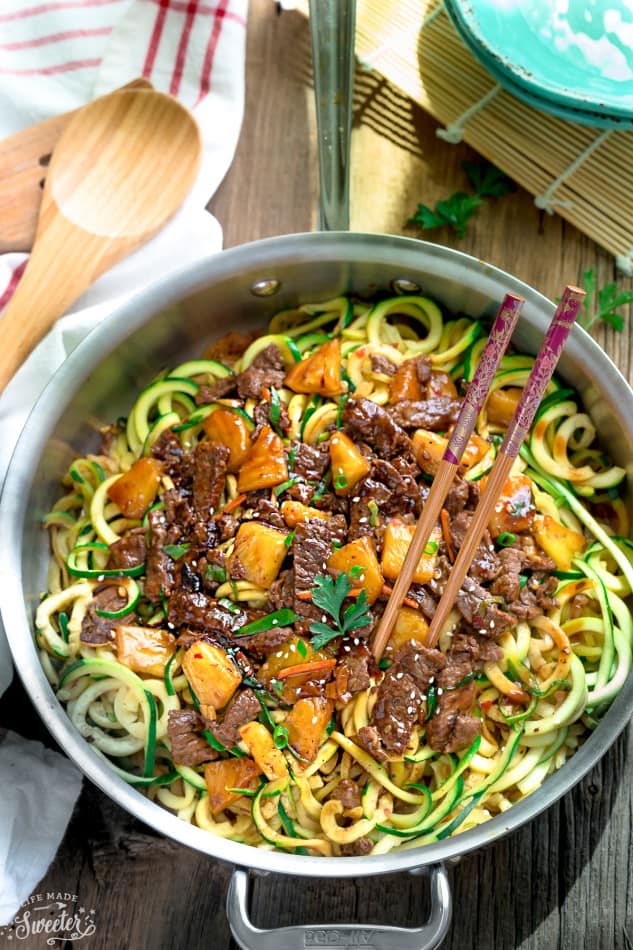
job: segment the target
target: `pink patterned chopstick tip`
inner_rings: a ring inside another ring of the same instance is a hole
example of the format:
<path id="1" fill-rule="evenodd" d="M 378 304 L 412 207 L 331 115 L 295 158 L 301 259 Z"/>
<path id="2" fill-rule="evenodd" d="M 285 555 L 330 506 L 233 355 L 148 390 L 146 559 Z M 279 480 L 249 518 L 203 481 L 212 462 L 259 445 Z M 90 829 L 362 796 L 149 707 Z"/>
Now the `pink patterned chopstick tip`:
<path id="1" fill-rule="evenodd" d="M 526 437 L 546 389 L 552 377 L 586 294 L 583 289 L 568 285 L 565 289 L 537 356 L 533 367 L 500 451 L 507 455 L 516 457 L 523 441 Z"/>
<path id="2" fill-rule="evenodd" d="M 484 404 L 500 361 L 508 345 L 524 303 L 524 298 L 507 292 L 500 307 L 493 324 L 485 347 L 461 408 L 459 416 L 442 459 L 452 464 L 459 464 Z"/>

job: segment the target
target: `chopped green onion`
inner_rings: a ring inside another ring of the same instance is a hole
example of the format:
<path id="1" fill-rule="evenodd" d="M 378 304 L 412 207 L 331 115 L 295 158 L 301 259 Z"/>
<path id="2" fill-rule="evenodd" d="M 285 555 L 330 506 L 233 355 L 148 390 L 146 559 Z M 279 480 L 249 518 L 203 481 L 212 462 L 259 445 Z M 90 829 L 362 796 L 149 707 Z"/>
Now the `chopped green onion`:
<path id="1" fill-rule="evenodd" d="M 330 437 L 330 433 L 327 431 L 323 431 L 325 432 L 320 433 L 318 437 L 317 438 L 317 443 L 320 443 L 319 444 L 324 442 Z"/>
<path id="2" fill-rule="evenodd" d="M 345 489 L 348 485 L 348 480 L 344 474 L 337 474 L 334 479 L 334 484 L 335 488 L 340 490 Z"/>
<path id="3" fill-rule="evenodd" d="M 379 669 L 383 670 L 387 670 L 391 666 L 391 662 L 387 657 L 382 657 L 378 662 Z"/>
<path id="4" fill-rule="evenodd" d="M 265 703 L 264 699 L 259 692 L 256 692 L 256 696 L 260 704 L 262 711 L 258 717 L 263 724 L 269 728 L 272 733 L 275 729 L 275 723 L 271 716 L 268 708 Z"/>
<path id="5" fill-rule="evenodd" d="M 292 470 L 296 456 L 297 450 L 297 446 L 295 446 L 288 452 L 288 458 L 287 463 L 289 471 Z"/>
<path id="6" fill-rule="evenodd" d="M 205 574 L 205 579 L 213 582 L 222 583 L 226 581 L 226 570 L 218 564 L 212 564 L 214 563 L 208 565 Z"/>
<path id="7" fill-rule="evenodd" d="M 526 585 L 528 580 L 527 575 L 521 574 L 519 575 L 520 589 L 523 589 Z"/>
<path id="8" fill-rule="evenodd" d="M 275 726 L 273 733 L 273 740 L 276 748 L 281 749 L 285 748 L 288 745 L 289 735 L 287 728 L 281 724 Z"/>
<path id="9" fill-rule="evenodd" d="M 369 510 L 370 514 L 369 523 L 371 527 L 377 526 L 379 522 L 379 510 L 376 502 L 373 499 L 368 502 L 367 506 Z"/>
<path id="10" fill-rule="evenodd" d="M 224 597 L 218 600 L 218 604 L 233 613 L 240 611 L 240 606 L 228 598 Z"/>
<path id="11" fill-rule="evenodd" d="M 287 480 L 276 486 L 273 490 L 276 497 L 278 497 L 285 491 L 297 482 L 298 478 L 294 477 Z"/>
<path id="12" fill-rule="evenodd" d="M 190 545 L 189 543 L 166 545 L 163 548 L 164 552 L 168 554 L 172 559 L 177 560 L 181 558 L 189 549 Z"/>
<path id="13" fill-rule="evenodd" d="M 281 409 L 279 393 L 276 388 L 272 387 L 270 389 L 271 398 L 270 403 L 269 418 L 272 423 L 278 423 L 280 419 Z"/>
<path id="14" fill-rule="evenodd" d="M 348 576 L 353 579 L 359 577 L 363 575 L 365 569 L 360 565 L 357 564 L 352 566 L 348 572 Z"/>
<path id="15" fill-rule="evenodd" d="M 284 544 L 286 548 L 290 548 L 293 542 L 296 532 L 296 528 L 294 528 L 286 537 L 284 540 Z"/>
<path id="16" fill-rule="evenodd" d="M 299 619 L 298 615 L 292 610 L 288 608 L 283 608 L 242 626 L 239 630 L 235 631 L 234 636 L 238 637 L 245 636 L 250 636 L 258 633 L 263 632 L 278 626 L 285 626 L 293 623 Z"/>
<path id="17" fill-rule="evenodd" d="M 69 640 L 68 621 L 68 617 L 65 612 L 61 612 L 58 616 L 58 621 L 62 638 L 67 644 Z"/>
<path id="18" fill-rule="evenodd" d="M 431 684 L 428 689 L 427 702 L 427 711 L 426 720 L 428 721 L 432 716 L 435 710 L 437 702 L 437 696 L 435 684 Z"/>
<path id="19" fill-rule="evenodd" d="M 504 532 L 498 536 L 497 541 L 498 544 L 504 547 L 512 545 L 516 542 L 516 534 L 509 532 Z"/>
<path id="20" fill-rule="evenodd" d="M 429 556 L 435 554 L 438 550 L 438 543 L 434 541 L 429 541 L 425 546 L 423 554 Z"/>
<path id="21" fill-rule="evenodd" d="M 297 642 L 296 646 L 297 650 L 303 660 L 307 657 L 308 650 L 307 649 L 307 645 L 304 640 L 300 638 Z"/>

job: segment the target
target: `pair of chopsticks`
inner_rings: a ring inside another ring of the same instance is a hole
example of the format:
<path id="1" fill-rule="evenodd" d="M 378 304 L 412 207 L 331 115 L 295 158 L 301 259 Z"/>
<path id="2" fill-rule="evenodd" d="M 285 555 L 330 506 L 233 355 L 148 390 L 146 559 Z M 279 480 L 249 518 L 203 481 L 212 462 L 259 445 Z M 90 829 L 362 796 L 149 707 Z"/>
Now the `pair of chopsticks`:
<path id="1" fill-rule="evenodd" d="M 510 425 L 507 431 L 468 530 L 463 541 L 431 623 L 425 644 L 428 649 L 434 646 L 448 617 L 517 456 L 560 357 L 585 295 L 585 291 L 569 285 L 564 292 L 542 344 Z M 507 294 L 503 300 L 478 366 L 463 403 L 457 421 L 420 517 L 406 556 L 374 638 L 372 647 L 375 658 L 380 659 L 388 641 L 423 551 L 440 514 L 463 454 L 487 397 L 500 361 L 507 347 L 525 300 L 517 295 Z"/>

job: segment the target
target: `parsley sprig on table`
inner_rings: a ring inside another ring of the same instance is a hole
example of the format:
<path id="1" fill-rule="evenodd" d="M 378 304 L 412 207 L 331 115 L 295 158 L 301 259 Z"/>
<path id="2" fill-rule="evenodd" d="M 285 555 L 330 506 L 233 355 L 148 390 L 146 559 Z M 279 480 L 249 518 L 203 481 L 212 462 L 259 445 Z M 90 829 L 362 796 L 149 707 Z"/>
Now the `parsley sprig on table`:
<path id="1" fill-rule="evenodd" d="M 421 230 L 426 230 L 450 226 L 459 238 L 464 238 L 468 223 L 478 212 L 485 198 L 498 198 L 515 190 L 515 184 L 495 166 L 486 161 L 474 162 L 462 162 L 462 167 L 472 186 L 474 194 L 458 191 L 446 199 L 438 201 L 433 209 L 420 203 L 416 212 L 406 223 L 416 224 Z"/>
<path id="2" fill-rule="evenodd" d="M 318 621 L 311 623 L 309 630 L 312 634 L 311 643 L 314 650 L 318 650 L 333 639 L 348 634 L 353 630 L 367 626 L 372 620 L 368 607 L 366 591 L 361 590 L 354 603 L 345 608 L 341 614 L 344 602 L 351 592 L 352 587 L 346 573 L 340 573 L 335 580 L 329 575 L 317 575 L 314 580 L 313 603 L 332 617 L 333 625 Z"/>
<path id="3" fill-rule="evenodd" d="M 617 312 L 618 309 L 633 302 L 633 292 L 628 290 L 619 290 L 616 282 L 609 282 L 601 288 L 597 287 L 595 268 L 591 268 L 583 273 L 583 284 L 587 294 L 583 306 L 583 316 L 578 322 L 588 332 L 597 321 L 604 321 L 617 331 L 622 332 L 624 325 L 624 314 Z"/>

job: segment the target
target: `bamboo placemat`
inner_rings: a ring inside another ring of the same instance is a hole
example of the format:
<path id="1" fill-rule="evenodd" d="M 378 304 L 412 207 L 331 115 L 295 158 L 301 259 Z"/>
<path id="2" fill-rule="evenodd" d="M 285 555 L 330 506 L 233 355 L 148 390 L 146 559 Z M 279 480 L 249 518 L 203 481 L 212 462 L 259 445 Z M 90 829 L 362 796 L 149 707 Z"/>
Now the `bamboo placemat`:
<path id="1" fill-rule="evenodd" d="M 364 67 L 377 70 L 430 113 L 444 126 L 437 134 L 448 141 L 465 141 L 534 195 L 537 206 L 567 219 L 614 255 L 621 270 L 633 275 L 633 132 L 596 129 L 565 122 L 522 103 L 496 83 L 465 46 L 455 30 L 441 0 L 358 0 L 356 53 Z"/>

